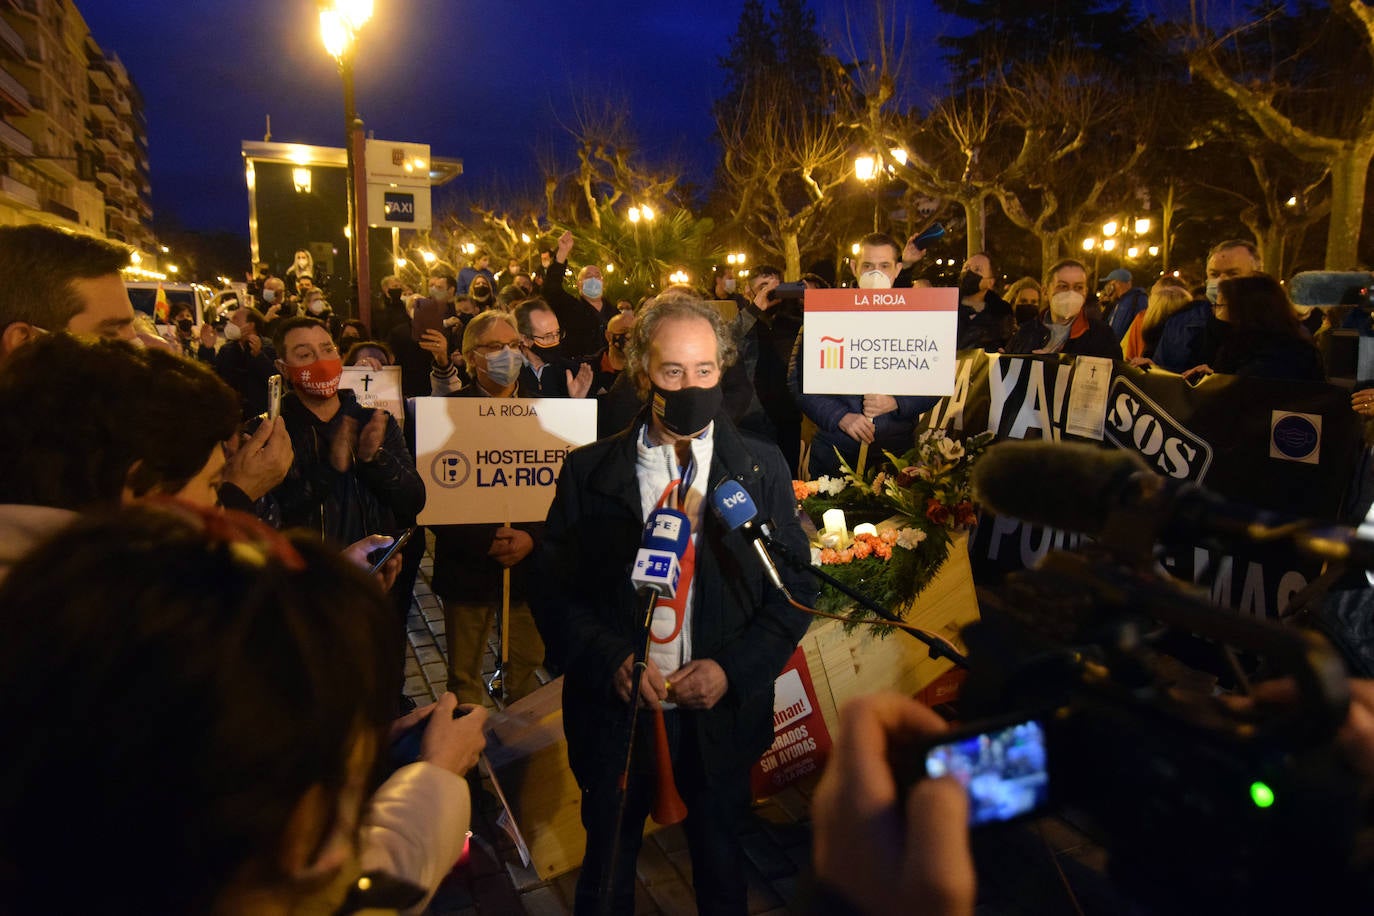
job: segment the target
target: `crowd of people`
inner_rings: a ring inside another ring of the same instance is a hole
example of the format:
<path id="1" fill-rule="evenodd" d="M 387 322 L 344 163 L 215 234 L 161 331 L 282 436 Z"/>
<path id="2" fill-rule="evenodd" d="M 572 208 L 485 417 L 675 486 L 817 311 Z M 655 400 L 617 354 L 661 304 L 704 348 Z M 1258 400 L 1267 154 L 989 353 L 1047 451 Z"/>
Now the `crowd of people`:
<path id="1" fill-rule="evenodd" d="M 634 866 L 653 788 L 648 726 L 636 729 L 635 764 L 624 774 L 628 703 L 662 710 L 680 792 L 698 905 L 706 913 L 745 913 L 746 892 L 739 826 L 749 807 L 749 768 L 773 739 L 773 683 L 809 623 L 750 561 L 745 538 L 708 510 L 710 495 L 724 480 L 738 481 L 796 552 L 806 549 L 790 481 L 833 472 L 866 444 L 903 453 L 932 397 L 807 394 L 801 362 L 802 299 L 772 266 L 756 266 L 743 284 L 722 272 L 709 292 L 673 286 L 637 306 L 611 298 L 596 264 L 583 265 L 567 287 L 576 238 L 564 232 L 532 278 L 514 261 L 495 274 L 485 252 L 456 275 L 433 272 L 423 297 L 385 277 L 373 327 L 333 315 L 307 250 L 279 277 L 262 268 L 243 297 L 217 317 L 173 307 L 161 328 L 134 311 L 119 275 L 129 253 L 115 244 L 31 225 L 0 229 L 0 557 L 0 721 L 16 738 L 0 769 L 0 910 L 151 912 L 421 909 L 458 856 L 471 811 L 466 777 L 484 746 L 482 658 L 508 573 L 511 607 L 501 698 L 512 702 L 539 688 L 538 669 L 564 675 L 563 718 L 588 841 L 576 909 L 590 913 L 609 892 L 615 913 L 632 911 Z M 1248 242 L 1224 241 L 1209 253 L 1204 287 L 1166 276 L 1144 290 L 1122 269 L 1095 285 L 1086 265 L 1069 259 L 1004 288 L 987 253 L 970 256 L 958 282 L 958 346 L 997 352 L 1097 356 L 1175 372 L 1192 381 L 1216 373 L 1319 380 L 1325 373 L 1312 334 Z M 399 366 L 403 397 L 597 399 L 599 441 L 568 454 L 546 523 L 435 526 L 433 587 L 445 612 L 449 693 L 417 710 L 400 701 L 406 618 L 424 537 L 369 574 L 375 553 L 416 523 L 426 492 L 415 462 L 414 423 L 362 405 L 340 382 L 344 365 Z M 816 802 L 818 872 L 837 892 L 869 912 L 920 898 L 930 912 L 971 912 L 974 887 L 961 794 L 940 780 L 917 787 L 901 813 L 884 754 L 891 741 L 944 728 L 938 717 L 913 701 L 879 696 L 850 709 Z M 665 508 L 680 514 L 691 533 L 677 592 L 651 605 L 648 653 L 637 660 L 640 600 L 628 574 L 648 516 Z M 863 239 L 850 269 L 860 288 L 922 286 L 923 249 L 878 232 Z M 422 728 L 418 759 L 394 760 L 393 739 Z M 784 572 L 792 596 L 808 604 L 814 585 Z M 267 394 L 274 375 L 287 382 L 278 407 Z M 901 834 L 902 819 L 930 828 Z"/>

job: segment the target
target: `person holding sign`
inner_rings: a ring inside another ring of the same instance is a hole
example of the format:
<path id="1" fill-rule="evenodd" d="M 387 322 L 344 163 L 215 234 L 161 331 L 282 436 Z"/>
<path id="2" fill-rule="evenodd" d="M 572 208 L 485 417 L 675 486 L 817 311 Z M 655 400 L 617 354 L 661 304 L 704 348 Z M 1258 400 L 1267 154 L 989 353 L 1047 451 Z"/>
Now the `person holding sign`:
<path id="1" fill-rule="evenodd" d="M 817 425 L 817 431 L 811 443 L 808 470 L 812 478 L 840 473 L 839 453 L 851 467 L 858 468 L 860 451 L 863 446 L 902 454 L 913 446 L 916 419 L 938 401 L 936 397 L 894 396 L 882 394 L 850 395 L 803 394 L 800 348 L 803 338 L 799 332 L 789 368 L 789 387 L 803 413 Z M 874 232 L 860 241 L 860 257 L 854 267 L 861 289 L 891 289 L 902 271 L 901 249 L 891 236 Z"/>
<path id="2" fill-rule="evenodd" d="M 278 370 L 291 381 L 292 391 L 282 398 L 281 413 L 294 448 L 295 460 L 285 480 L 273 492 L 285 526 L 304 527 L 341 544 L 351 544 L 374 533 L 395 533 L 414 519 L 424 504 L 425 490 L 398 423 L 384 411 L 360 407 L 352 391 L 339 389 L 343 366 L 337 347 L 322 321 L 300 316 L 284 320 L 277 329 Z"/>
<path id="3" fill-rule="evenodd" d="M 526 562 L 543 526 L 536 524 L 506 525 L 470 524 L 431 526 L 435 535 L 433 589 L 443 601 L 449 664 L 448 688 L 463 703 L 481 704 L 486 691 L 481 679 L 483 655 L 493 616 L 502 603 L 503 570 L 510 570 L 509 656 L 502 673 L 504 691 L 508 700 L 518 699 L 540 687 L 535 672 L 544 659 L 544 646 L 526 600 L 532 564 Z M 463 334 L 461 352 L 474 382 L 451 396 L 502 399 L 517 398 L 525 360 L 521 350 L 522 337 L 511 314 L 489 309 L 470 320 Z"/>
<path id="4" fill-rule="evenodd" d="M 773 740 L 773 684 L 809 623 L 766 579 L 743 537 L 705 506 L 721 497 L 716 488 L 734 486 L 727 509 L 751 492 L 759 517 L 775 521 L 774 538 L 803 555 L 807 544 L 797 519 L 788 468 L 776 444 L 739 432 L 722 409 L 721 373 L 734 356 L 734 341 L 715 309 L 688 293 L 666 292 L 640 314 L 629 341 L 629 369 L 649 403 L 627 430 L 572 451 L 565 460 L 541 545 L 536 617 L 546 642 L 564 662 L 563 719 L 571 767 L 582 791 L 581 815 L 587 834 L 586 853 L 576 891 L 575 913 L 594 913 L 617 827 L 620 782 L 626 759 L 634 655 L 643 650 L 645 609 L 630 576 L 648 517 L 669 514 L 684 521 L 682 567 L 671 598 L 661 594 L 654 609 L 647 666 L 636 703 L 662 706 L 677 789 L 687 804 L 686 828 L 698 909 L 705 913 L 746 913 L 746 886 L 738 824 L 750 804 L 749 768 Z M 632 913 L 633 881 L 644 821 L 650 811 L 655 758 L 646 714 L 641 714 L 625 796 L 624 821 L 610 887 L 612 912 Z M 784 582 L 800 602 L 811 601 L 815 590 L 804 576 L 787 570 Z"/>

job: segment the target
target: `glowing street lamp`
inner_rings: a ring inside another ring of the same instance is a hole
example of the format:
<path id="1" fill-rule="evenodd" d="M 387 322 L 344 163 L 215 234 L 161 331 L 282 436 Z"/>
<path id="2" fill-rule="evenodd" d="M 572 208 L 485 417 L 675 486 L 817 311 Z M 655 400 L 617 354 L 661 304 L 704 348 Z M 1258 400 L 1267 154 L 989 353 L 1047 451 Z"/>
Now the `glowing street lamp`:
<path id="1" fill-rule="evenodd" d="M 641 205 L 640 212 L 644 220 L 651 221 L 655 219 L 656 213 L 649 205 Z"/>
<path id="2" fill-rule="evenodd" d="M 670 275 L 669 278 L 670 282 L 674 284 L 685 284 L 689 283 L 690 279 L 689 275 L 683 270 L 679 269 Z"/>
<path id="3" fill-rule="evenodd" d="M 641 214 L 638 207 L 630 207 L 627 213 L 628 220 L 633 224 L 637 224 L 641 218 Z"/>
<path id="4" fill-rule="evenodd" d="M 1102 250 L 1108 252 L 1114 251 L 1117 244 L 1115 238 L 1108 238 L 1103 240 L 1102 245 Z"/>
<path id="5" fill-rule="evenodd" d="M 1097 239 L 1090 237 L 1084 239 L 1082 243 L 1082 249 L 1086 252 L 1093 251 L 1097 246 Z"/>
<path id="6" fill-rule="evenodd" d="M 1105 223 L 1102 227 L 1102 233 L 1105 238 L 1110 238 L 1116 235 L 1119 229 L 1119 225 L 1114 219 Z"/>
<path id="7" fill-rule="evenodd" d="M 1148 218 L 1143 217 L 1135 219 L 1134 226 L 1134 231 L 1137 236 L 1144 235 L 1150 232 L 1152 225 L 1152 221 Z"/>
<path id="8" fill-rule="evenodd" d="M 854 163 L 855 176 L 862 182 L 868 182 L 874 179 L 877 173 L 877 165 L 875 157 L 868 155 L 863 155 L 855 158 Z"/>
<path id="9" fill-rule="evenodd" d="M 357 35 L 373 14 L 373 0 L 333 0 L 332 5 L 322 5 L 319 16 L 321 38 L 327 52 L 336 60 L 343 85 L 345 117 L 346 181 L 350 275 L 353 299 L 364 322 L 370 322 L 370 296 L 366 295 L 367 273 L 365 262 L 367 257 L 366 228 L 358 225 L 356 206 L 357 165 L 354 154 L 354 139 L 357 121 L 354 90 L 353 67 Z"/>

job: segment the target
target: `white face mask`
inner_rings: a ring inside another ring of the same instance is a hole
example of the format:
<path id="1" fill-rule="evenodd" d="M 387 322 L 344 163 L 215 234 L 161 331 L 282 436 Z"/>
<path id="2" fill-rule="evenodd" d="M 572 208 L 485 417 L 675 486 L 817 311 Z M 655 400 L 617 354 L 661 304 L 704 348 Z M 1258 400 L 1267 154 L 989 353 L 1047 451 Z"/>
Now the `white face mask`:
<path id="1" fill-rule="evenodd" d="M 228 321 L 224 327 L 224 334 L 227 341 L 236 341 L 242 338 L 242 330 L 240 326 L 232 321 Z"/>
<path id="2" fill-rule="evenodd" d="M 872 269 L 863 273 L 858 280 L 858 287 L 865 289 L 887 289 L 892 287 L 892 282 L 891 278 L 881 271 L 876 269 Z"/>
<path id="3" fill-rule="evenodd" d="M 1060 323 L 1069 321 L 1076 318 L 1081 311 L 1085 302 L 1085 298 L 1083 294 L 1070 290 L 1066 290 L 1052 294 L 1050 301 L 1050 313 L 1053 320 Z"/>
<path id="4" fill-rule="evenodd" d="M 325 303 L 321 300 L 313 300 L 308 307 L 309 312 L 316 315 L 321 314 L 325 311 Z"/>

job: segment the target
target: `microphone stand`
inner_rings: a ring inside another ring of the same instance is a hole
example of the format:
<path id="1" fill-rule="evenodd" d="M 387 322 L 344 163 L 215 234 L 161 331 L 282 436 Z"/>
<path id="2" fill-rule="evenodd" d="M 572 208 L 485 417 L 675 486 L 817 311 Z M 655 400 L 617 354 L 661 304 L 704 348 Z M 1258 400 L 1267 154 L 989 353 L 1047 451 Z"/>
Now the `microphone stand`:
<path id="1" fill-rule="evenodd" d="M 768 546 L 795 570 L 808 573 L 839 591 L 882 619 L 899 625 L 905 623 L 900 617 L 861 593 L 851 588 L 809 562 L 798 557 L 795 553 L 764 529 L 760 533 L 760 537 L 767 541 Z M 918 630 L 898 626 L 899 630 L 922 642 L 928 649 L 929 657 L 933 659 L 946 658 L 958 666 L 966 669 L 970 667 L 967 657 L 941 642 Z"/>
<path id="2" fill-rule="evenodd" d="M 634 645 L 634 660 L 627 716 L 628 720 L 625 763 L 618 782 L 616 797 L 616 813 L 609 855 L 604 865 L 599 895 L 600 911 L 608 916 L 614 911 L 612 895 L 616 865 L 620 856 L 625 814 L 639 710 L 638 706 L 643 676 L 646 669 L 653 614 L 659 595 L 658 590 L 646 586 L 639 589 L 639 597 L 643 604 L 642 626 Z"/>

